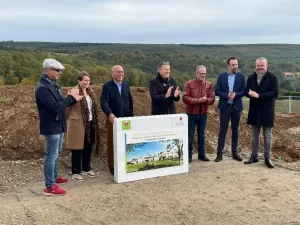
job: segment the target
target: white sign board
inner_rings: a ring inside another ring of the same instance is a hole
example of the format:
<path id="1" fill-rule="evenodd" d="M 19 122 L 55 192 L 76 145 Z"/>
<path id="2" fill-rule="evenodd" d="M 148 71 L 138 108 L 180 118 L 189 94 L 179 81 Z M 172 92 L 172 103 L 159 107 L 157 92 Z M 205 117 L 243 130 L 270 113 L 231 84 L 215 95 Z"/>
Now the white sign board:
<path id="1" fill-rule="evenodd" d="M 118 118 L 116 119 L 113 127 L 114 151 L 114 178 L 117 183 L 119 183 L 169 175 L 188 172 L 188 118 L 186 114 L 175 114 L 171 115 L 151 116 L 136 117 Z"/>

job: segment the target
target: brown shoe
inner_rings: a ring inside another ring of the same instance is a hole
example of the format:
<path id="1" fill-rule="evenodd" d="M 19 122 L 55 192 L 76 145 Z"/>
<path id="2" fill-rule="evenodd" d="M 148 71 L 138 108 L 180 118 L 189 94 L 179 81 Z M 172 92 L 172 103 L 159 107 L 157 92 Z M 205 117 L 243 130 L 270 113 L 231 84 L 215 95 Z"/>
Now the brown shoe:
<path id="1" fill-rule="evenodd" d="M 243 160 L 238 154 L 234 154 L 232 158 L 235 160 L 239 161 L 243 161 Z"/>

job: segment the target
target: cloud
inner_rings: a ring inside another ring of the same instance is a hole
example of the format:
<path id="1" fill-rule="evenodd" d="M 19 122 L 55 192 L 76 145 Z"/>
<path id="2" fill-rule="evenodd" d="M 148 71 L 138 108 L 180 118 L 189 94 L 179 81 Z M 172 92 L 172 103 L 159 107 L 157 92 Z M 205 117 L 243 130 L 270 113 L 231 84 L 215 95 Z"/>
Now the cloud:
<path id="1" fill-rule="evenodd" d="M 272 1 L 246 0 L 242 1 L 234 0 L 222 1 L 218 0 L 204 1 L 206 2 L 191 0 L 187 1 L 177 0 L 173 1 L 169 0 L 161 1 L 155 0 L 146 2 L 134 0 L 113 1 L 79 0 L 67 0 L 61 1 L 55 0 L 50 2 L 34 0 L 22 1 L 12 0 L 1 5 L 0 14 L 0 27 L 3 33 L 1 36 L 3 40 L 10 40 L 27 41 L 31 40 L 40 41 L 116 42 L 129 43 L 210 43 L 263 43 L 300 43 L 300 33 L 296 26 L 300 23 L 300 15 L 297 11 L 300 7 L 300 3 L 296 0 L 282 0 Z"/>

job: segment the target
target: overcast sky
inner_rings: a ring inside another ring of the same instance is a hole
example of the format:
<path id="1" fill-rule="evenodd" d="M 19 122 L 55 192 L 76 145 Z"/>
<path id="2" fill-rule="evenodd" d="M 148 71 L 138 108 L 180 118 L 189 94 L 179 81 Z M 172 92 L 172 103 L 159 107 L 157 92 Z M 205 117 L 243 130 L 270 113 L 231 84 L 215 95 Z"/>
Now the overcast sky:
<path id="1" fill-rule="evenodd" d="M 300 44 L 300 0 L 190 0 L 150 0 L 146 1 L 138 0 L 47 0 L 0 0 L 0 40 L 27 41 L 83 42 L 124 43 L 155 43 L 164 44 L 168 43 L 177 44 L 183 43 L 196 44 L 228 44 L 273 43 L 289 43 Z"/>

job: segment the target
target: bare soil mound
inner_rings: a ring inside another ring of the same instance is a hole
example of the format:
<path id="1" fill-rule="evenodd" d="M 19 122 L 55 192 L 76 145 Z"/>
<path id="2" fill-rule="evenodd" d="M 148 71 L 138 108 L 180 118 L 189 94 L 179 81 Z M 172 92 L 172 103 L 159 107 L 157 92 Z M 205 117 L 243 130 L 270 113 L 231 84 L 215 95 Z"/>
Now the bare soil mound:
<path id="1" fill-rule="evenodd" d="M 43 157 L 44 147 L 43 137 L 39 133 L 39 121 L 37 108 L 35 102 L 34 87 L 14 86 L 0 86 L 0 159 L 5 160 L 14 160 L 37 159 Z M 275 127 L 273 131 L 273 155 L 275 159 L 280 156 L 286 161 L 297 161 L 300 157 L 299 138 L 292 133 L 290 129 L 300 127 L 300 115 L 294 115 L 278 114 L 276 117 Z M 215 103 L 208 111 L 208 121 L 206 131 L 206 151 L 209 153 L 214 153 L 216 149 L 219 126 L 219 118 L 217 108 Z M 151 103 L 148 88 L 143 88 L 131 87 L 134 100 L 134 116 L 141 116 L 150 115 Z M 244 113 L 241 121 L 239 146 L 240 152 L 245 155 L 249 154 L 251 146 L 251 128 L 246 124 L 247 118 L 247 113 Z M 101 109 L 101 139 L 103 148 L 100 151 L 100 156 L 105 156 L 105 149 L 106 137 L 105 116 Z M 185 104 L 181 101 L 176 105 L 178 113 L 185 113 Z M 227 141 L 225 149 L 225 153 L 230 153 L 230 137 L 227 137 Z M 99 100 L 102 85 L 98 86 L 93 86 Z M 63 88 L 63 91 L 66 95 L 68 88 Z M 194 145 L 195 152 L 198 148 Z M 227 136 L 231 135 L 230 130 Z"/>

